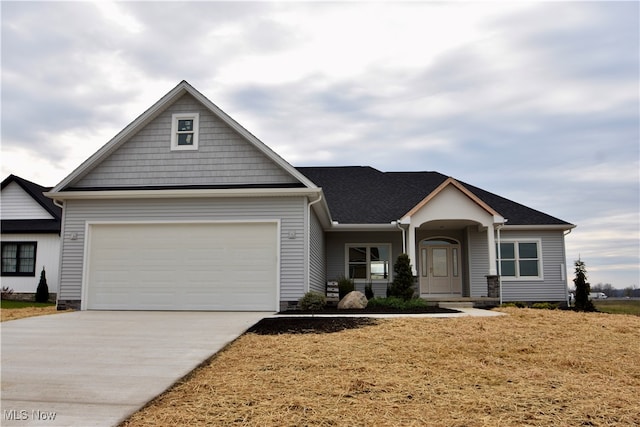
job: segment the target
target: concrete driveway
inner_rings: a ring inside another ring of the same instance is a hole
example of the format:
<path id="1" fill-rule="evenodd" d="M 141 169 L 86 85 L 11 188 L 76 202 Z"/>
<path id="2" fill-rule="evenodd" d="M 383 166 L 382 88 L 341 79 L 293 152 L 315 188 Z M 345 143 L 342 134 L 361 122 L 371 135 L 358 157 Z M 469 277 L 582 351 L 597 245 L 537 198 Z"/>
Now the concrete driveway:
<path id="1" fill-rule="evenodd" d="M 1 323 L 1 426 L 111 426 L 116 425 L 244 332 L 259 320 L 274 313 L 248 312 L 171 312 L 79 311 L 10 321 Z"/>

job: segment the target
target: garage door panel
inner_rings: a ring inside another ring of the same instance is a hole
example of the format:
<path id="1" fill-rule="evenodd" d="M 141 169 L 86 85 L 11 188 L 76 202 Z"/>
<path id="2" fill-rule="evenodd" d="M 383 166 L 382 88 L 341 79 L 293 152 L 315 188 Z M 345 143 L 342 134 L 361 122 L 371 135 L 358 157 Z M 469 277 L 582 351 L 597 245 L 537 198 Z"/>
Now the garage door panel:
<path id="1" fill-rule="evenodd" d="M 86 289 L 86 307 L 92 309 L 202 310 L 275 310 L 277 302 L 277 225 L 273 223 L 226 224 L 218 223 L 202 224 L 96 224 L 90 226 L 90 240 Z"/>

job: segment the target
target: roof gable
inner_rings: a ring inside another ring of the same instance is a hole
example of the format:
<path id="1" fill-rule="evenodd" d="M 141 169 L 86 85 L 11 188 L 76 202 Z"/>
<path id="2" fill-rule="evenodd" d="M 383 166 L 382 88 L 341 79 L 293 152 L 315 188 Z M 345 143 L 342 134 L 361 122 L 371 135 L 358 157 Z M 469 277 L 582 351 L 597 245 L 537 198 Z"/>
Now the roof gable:
<path id="1" fill-rule="evenodd" d="M 52 192 L 81 188 L 94 190 L 120 188 L 124 189 L 146 187 L 210 186 L 214 187 L 265 184 L 313 187 L 312 183 L 274 152 L 186 82 L 183 81 L 108 142 L 55 187 Z M 172 113 L 195 112 L 200 114 L 200 136 L 207 144 L 201 143 L 197 151 L 170 151 Z"/>
<path id="2" fill-rule="evenodd" d="M 14 175 L 11 175 L 1 182 L 2 196 L 2 218 L 0 226 L 3 234 L 8 233 L 60 233 L 62 208 L 54 204 L 52 200 L 44 196 L 43 192 L 48 191 L 51 187 L 44 187 Z"/>
<path id="3" fill-rule="evenodd" d="M 434 199 L 449 187 L 454 187 L 456 189 L 489 214 L 495 217 L 497 217 L 501 215 L 497 212 L 465 187 L 453 178 L 449 176 L 446 180 L 430 193 L 420 202 L 402 217 L 411 217 L 422 209 L 426 205 Z"/>
<path id="4" fill-rule="evenodd" d="M 2 219 L 55 219 L 59 220 L 61 217 L 62 209 L 58 206 L 54 204 L 53 200 L 46 197 L 43 193 L 49 191 L 52 187 L 44 187 L 15 175 L 10 175 L 2 181 L 1 186 L 2 191 L 10 191 L 15 186 L 19 187 L 25 194 L 28 199 L 16 200 L 16 203 L 23 203 L 30 204 L 35 208 L 29 210 L 36 215 L 31 215 L 31 218 L 24 217 L 18 218 L 14 217 L 5 210 L 11 206 L 7 206 L 9 200 L 3 193 Z M 42 211 L 38 212 L 39 207 Z"/>

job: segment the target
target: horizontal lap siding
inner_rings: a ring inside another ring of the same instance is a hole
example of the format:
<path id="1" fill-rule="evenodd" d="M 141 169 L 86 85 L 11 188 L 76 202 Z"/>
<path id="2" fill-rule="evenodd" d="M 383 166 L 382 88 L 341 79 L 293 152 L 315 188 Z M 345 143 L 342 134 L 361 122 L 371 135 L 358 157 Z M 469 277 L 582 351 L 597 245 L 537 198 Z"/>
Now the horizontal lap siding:
<path id="1" fill-rule="evenodd" d="M 544 280 L 534 280 L 530 281 L 524 280 L 510 281 L 504 277 L 502 283 L 503 297 L 504 301 L 565 301 L 567 290 L 565 249 L 563 231 L 542 231 L 538 232 L 518 231 L 511 232 L 503 231 L 501 235 L 502 240 L 535 239 L 541 239 L 542 264 Z M 562 277 L 562 270 L 565 270 L 565 278 Z"/>
<path id="2" fill-rule="evenodd" d="M 101 200 L 67 201 L 65 207 L 65 216 L 60 285 L 60 300 L 81 300 L 81 293 L 86 221 L 224 221 L 281 220 L 280 253 L 280 296 L 282 300 L 297 299 L 302 292 L 304 280 L 304 199 L 300 197 L 288 197 L 266 198 L 242 198 L 180 199 L 176 200 L 158 199 L 126 200 Z M 290 232 L 295 232 L 296 238 L 289 239 Z"/>
<path id="3" fill-rule="evenodd" d="M 282 184 L 297 183 L 296 180 L 191 96 L 187 94 L 178 100 L 122 145 L 95 168 L 73 185 L 79 187 L 114 187 L 168 185 L 217 185 Z M 199 150 L 171 151 L 171 134 L 172 116 L 176 113 L 199 113 Z"/>
<path id="4" fill-rule="evenodd" d="M 54 217 L 26 192 L 15 182 L 10 182 L 1 192 L 1 196 L 2 202 L 0 206 L 1 218 L 5 220 L 42 219 L 53 219 Z"/>
<path id="5" fill-rule="evenodd" d="M 310 272 L 310 277 L 309 290 L 324 293 L 325 291 L 326 274 L 325 251 L 325 243 L 324 232 L 320 223 L 314 211 L 311 208 L 310 227 L 310 246 L 309 250 L 310 256 L 309 264 Z"/>
<path id="6" fill-rule="evenodd" d="M 489 272 L 488 248 L 487 243 L 487 236 L 486 232 L 478 232 L 476 228 L 468 228 L 468 240 L 469 250 L 468 254 L 470 273 L 469 271 L 470 289 L 470 293 L 471 297 L 482 297 L 488 295 L 487 281 L 486 276 Z"/>
<path id="7" fill-rule="evenodd" d="M 45 268 L 48 289 L 50 293 L 58 293 L 58 278 L 60 247 L 60 236 L 57 234 L 24 233 L 16 234 L 2 234 L 1 242 L 37 242 L 36 251 L 35 276 L 2 276 L 2 285 L 14 290 L 17 293 L 35 293 L 38 287 L 41 270 Z"/>

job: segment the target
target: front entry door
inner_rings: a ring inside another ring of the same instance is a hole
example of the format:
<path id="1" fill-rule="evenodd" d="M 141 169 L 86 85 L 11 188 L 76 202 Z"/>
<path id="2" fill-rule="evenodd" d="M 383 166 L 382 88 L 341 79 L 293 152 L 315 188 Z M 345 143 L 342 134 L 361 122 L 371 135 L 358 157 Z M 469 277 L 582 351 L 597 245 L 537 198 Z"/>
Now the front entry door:
<path id="1" fill-rule="evenodd" d="M 421 294 L 461 295 L 460 255 L 459 245 L 447 244 L 442 245 L 432 244 L 421 245 L 420 252 L 421 269 L 420 274 L 420 290 Z"/>

